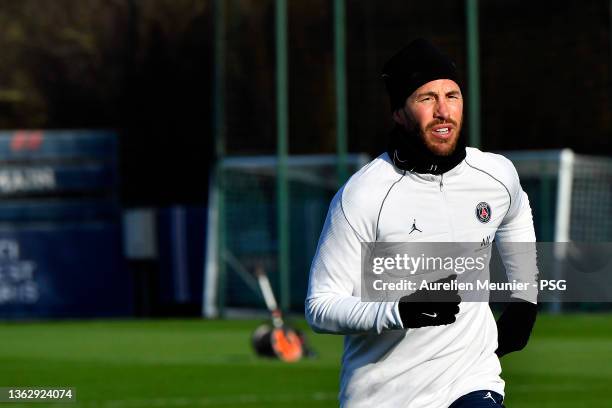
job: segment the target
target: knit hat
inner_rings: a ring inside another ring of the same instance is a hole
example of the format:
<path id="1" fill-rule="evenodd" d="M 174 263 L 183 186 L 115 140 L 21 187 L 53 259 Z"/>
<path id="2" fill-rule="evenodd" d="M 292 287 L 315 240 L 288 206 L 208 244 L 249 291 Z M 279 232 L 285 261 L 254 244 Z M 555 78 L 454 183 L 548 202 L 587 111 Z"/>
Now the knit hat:
<path id="1" fill-rule="evenodd" d="M 439 79 L 450 79 L 459 84 L 455 63 L 448 57 L 426 40 L 417 38 L 388 60 L 384 66 L 382 74 L 390 100 L 392 112 L 404 106 L 406 99 L 418 88 L 428 82 Z"/>

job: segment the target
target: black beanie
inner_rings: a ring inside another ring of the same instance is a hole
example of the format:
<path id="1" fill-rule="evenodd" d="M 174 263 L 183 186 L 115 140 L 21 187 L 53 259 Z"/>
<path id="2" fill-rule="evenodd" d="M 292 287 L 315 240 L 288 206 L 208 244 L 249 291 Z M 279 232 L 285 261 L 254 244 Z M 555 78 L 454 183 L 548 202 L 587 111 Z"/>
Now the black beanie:
<path id="1" fill-rule="evenodd" d="M 406 99 L 418 88 L 428 82 L 439 79 L 450 79 L 459 84 L 455 63 L 425 39 L 416 39 L 388 60 L 383 69 L 382 74 L 390 100 L 392 112 L 404 106 Z"/>

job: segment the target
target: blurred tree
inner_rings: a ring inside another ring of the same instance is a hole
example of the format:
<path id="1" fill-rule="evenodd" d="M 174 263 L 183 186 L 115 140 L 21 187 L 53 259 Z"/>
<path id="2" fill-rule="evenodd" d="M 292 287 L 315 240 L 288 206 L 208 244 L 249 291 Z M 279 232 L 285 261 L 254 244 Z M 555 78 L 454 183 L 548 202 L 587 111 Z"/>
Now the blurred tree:
<path id="1" fill-rule="evenodd" d="M 211 53 L 209 0 L 157 0 L 153 1 L 89 0 L 85 1 L 61 0 L 50 2 L 25 0 L 18 2 L 4 2 L 0 8 L 0 46 L 4 52 L 0 63 L 0 126 L 4 128 L 115 128 L 121 130 L 122 164 L 124 179 L 124 198 L 127 204 L 197 203 L 205 200 L 210 146 L 210 125 Z"/>
<path id="2" fill-rule="evenodd" d="M 124 201 L 128 205 L 163 205 L 173 203 L 204 203 L 212 150 L 211 102 L 212 78 L 212 0 L 25 0 L 1 2 L 0 13 L 0 128 L 115 128 L 120 130 Z M 612 132 L 609 2 L 545 1 L 525 5 L 499 0 L 481 2 L 482 121 L 483 147 L 487 150 L 571 147 L 583 153 L 612 154 L 608 133 Z M 435 3 L 422 2 L 355 0 L 347 3 L 347 50 L 349 150 L 377 155 L 384 149 L 391 120 L 380 71 L 386 59 L 414 37 L 425 36 L 442 47 L 457 61 L 462 78 L 465 71 L 465 18 L 463 1 L 445 0 Z M 223 2 L 227 8 L 227 95 L 226 99 L 228 152 L 250 154 L 274 154 L 276 141 L 275 110 L 274 0 L 234 0 Z M 334 91 L 332 5 L 328 0 L 289 1 L 289 41 L 290 153 L 332 153 L 335 149 L 335 98 Z"/>

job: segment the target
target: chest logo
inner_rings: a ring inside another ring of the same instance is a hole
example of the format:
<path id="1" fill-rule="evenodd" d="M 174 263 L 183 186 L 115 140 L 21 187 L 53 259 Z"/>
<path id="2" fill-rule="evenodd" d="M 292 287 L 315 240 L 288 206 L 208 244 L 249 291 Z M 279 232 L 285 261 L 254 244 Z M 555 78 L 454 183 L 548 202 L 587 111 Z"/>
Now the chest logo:
<path id="1" fill-rule="evenodd" d="M 476 207 L 475 214 L 476 212 L 476 218 L 482 223 L 486 223 L 490 221 L 492 213 L 490 205 L 486 202 L 480 202 Z"/>
<path id="2" fill-rule="evenodd" d="M 416 225 L 416 219 L 414 219 L 411 231 L 408 233 L 411 234 L 416 231 L 421 232 L 422 234 L 422 232 Z"/>

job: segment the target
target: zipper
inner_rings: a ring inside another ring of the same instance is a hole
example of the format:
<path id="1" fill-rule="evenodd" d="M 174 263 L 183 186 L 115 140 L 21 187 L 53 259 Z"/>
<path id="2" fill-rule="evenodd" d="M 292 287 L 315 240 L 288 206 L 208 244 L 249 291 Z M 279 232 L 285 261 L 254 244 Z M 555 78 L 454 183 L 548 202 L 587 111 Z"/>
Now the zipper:
<path id="1" fill-rule="evenodd" d="M 439 187 L 441 195 L 442 206 L 442 210 L 445 215 L 450 231 L 451 240 L 454 241 L 455 239 L 455 234 L 454 225 L 450 211 L 449 205 L 448 204 L 448 200 L 446 196 L 446 190 L 442 188 L 444 187 L 443 174 L 440 175 Z"/>

